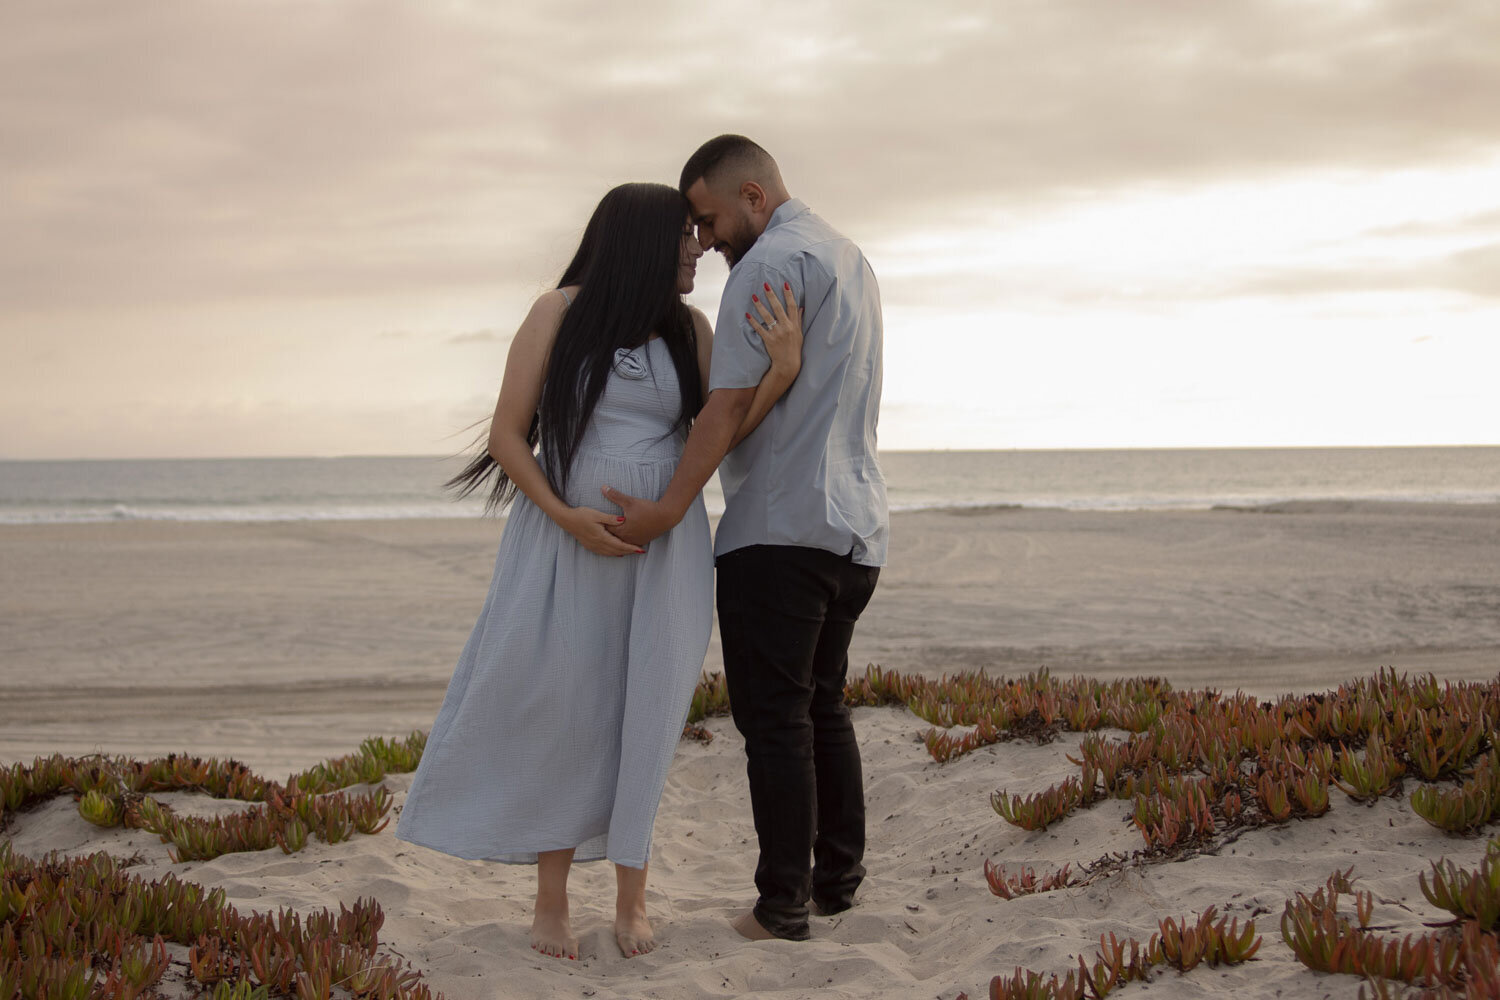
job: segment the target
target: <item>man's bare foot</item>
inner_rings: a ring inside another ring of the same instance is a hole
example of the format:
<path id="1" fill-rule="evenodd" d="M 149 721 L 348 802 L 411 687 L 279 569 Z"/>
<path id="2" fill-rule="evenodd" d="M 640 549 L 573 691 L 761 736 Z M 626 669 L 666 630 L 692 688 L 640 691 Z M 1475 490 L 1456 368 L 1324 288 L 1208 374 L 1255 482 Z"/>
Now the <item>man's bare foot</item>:
<path id="1" fill-rule="evenodd" d="M 629 957 L 649 953 L 656 948 L 653 931 L 644 909 L 632 908 L 623 912 L 617 910 L 615 922 L 615 933 L 617 942 L 624 956 Z"/>
<path id="2" fill-rule="evenodd" d="M 732 922 L 731 926 L 741 935 L 747 939 L 755 941 L 774 939 L 774 935 L 764 928 L 756 918 L 752 909 L 746 912 Z"/>
<path id="3" fill-rule="evenodd" d="M 530 946 L 541 954 L 574 960 L 578 957 L 578 942 L 572 931 L 567 910 L 545 909 L 538 907 L 530 932 Z"/>

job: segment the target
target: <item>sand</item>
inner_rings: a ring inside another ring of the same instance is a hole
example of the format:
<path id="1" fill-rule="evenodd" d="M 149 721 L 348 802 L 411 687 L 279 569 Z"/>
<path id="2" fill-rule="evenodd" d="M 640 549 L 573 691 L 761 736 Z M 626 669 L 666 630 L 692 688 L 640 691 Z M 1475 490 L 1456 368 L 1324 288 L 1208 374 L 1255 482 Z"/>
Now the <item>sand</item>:
<path id="1" fill-rule="evenodd" d="M 1008 743 L 938 766 L 916 739 L 928 726 L 903 709 L 858 709 L 870 820 L 870 877 L 853 912 L 814 920 L 812 943 L 747 943 L 726 922 L 750 902 L 754 851 L 739 738 L 726 720 L 711 720 L 712 744 L 681 743 L 658 819 L 649 904 L 663 947 L 645 958 L 621 959 L 608 934 L 613 876 L 605 864 L 574 872 L 575 921 L 587 958 L 578 964 L 541 959 L 524 947 L 532 871 L 458 861 L 378 835 L 285 857 L 277 850 L 173 867 L 152 836 L 93 829 L 62 799 L 21 817 L 10 832 L 20 852 L 144 849 L 154 860 L 146 867 L 225 887 L 240 909 L 323 906 L 373 894 L 388 913 L 382 940 L 416 963 L 449 997 L 952 996 L 983 996 L 990 976 L 1020 966 L 1060 972 L 1108 931 L 1147 938 L 1158 920 L 1215 905 L 1230 916 L 1253 917 L 1266 939 L 1258 960 L 1243 968 L 1162 974 L 1147 988 L 1159 996 L 1355 996 L 1358 982 L 1305 971 L 1281 942 L 1276 926 L 1285 899 L 1349 865 L 1382 900 L 1378 921 L 1406 933 L 1437 917 L 1422 899 L 1415 878 L 1439 854 L 1473 864 L 1484 841 L 1446 836 L 1414 816 L 1403 798 L 1360 807 L 1337 792 L 1327 817 L 1249 832 L 1216 856 L 1125 871 L 1089 886 L 1007 902 L 990 895 L 980 869 L 984 858 L 1041 869 L 1141 846 L 1120 802 L 1106 802 L 1032 835 L 1003 823 L 987 803 L 991 790 L 1038 791 L 1073 772 L 1074 734 L 1046 747 Z M 489 578 L 499 526 L 470 520 L 253 524 L 114 524 L 0 528 L 0 762 L 52 751 L 234 755 L 273 777 L 354 748 L 362 736 L 428 727 Z M 960 669 L 1166 676 L 1175 686 L 1254 691 L 1319 690 L 1385 666 L 1458 680 L 1494 678 L 1500 658 L 1500 508 L 1305 503 L 1252 511 L 1101 513 L 1024 510 L 904 513 L 894 517 L 891 564 L 853 642 L 852 661 L 936 674 Z M 388 778 L 399 807 L 410 777 Z M 716 637 L 707 668 L 719 666 Z"/>

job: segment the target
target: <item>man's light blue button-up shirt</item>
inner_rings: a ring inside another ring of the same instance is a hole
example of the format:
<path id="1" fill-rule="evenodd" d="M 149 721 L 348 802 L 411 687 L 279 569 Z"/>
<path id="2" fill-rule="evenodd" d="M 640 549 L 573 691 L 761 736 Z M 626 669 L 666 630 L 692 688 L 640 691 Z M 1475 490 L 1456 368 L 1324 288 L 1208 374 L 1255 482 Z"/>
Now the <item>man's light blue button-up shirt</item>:
<path id="1" fill-rule="evenodd" d="M 764 297 L 767 283 L 779 298 L 785 281 L 805 311 L 801 370 L 792 386 L 752 434 L 728 455 L 718 471 L 727 505 L 715 539 L 715 556 L 754 544 L 807 546 L 849 556 L 859 565 L 882 566 L 887 556 L 888 516 L 885 483 L 877 461 L 876 429 L 882 382 L 882 318 L 877 280 L 860 250 L 795 198 L 778 207 L 762 235 L 731 271 L 721 301 L 712 354 L 710 389 L 754 387 L 769 369 L 769 358 L 760 336 L 744 318 L 753 292 Z"/>

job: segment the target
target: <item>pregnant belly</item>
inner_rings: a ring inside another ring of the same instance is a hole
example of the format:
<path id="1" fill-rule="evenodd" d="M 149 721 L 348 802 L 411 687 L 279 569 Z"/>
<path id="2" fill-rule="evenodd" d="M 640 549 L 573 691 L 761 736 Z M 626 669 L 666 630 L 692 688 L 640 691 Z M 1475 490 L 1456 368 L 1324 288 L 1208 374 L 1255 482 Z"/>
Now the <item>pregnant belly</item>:
<path id="1" fill-rule="evenodd" d="M 619 514 L 621 509 L 603 496 L 602 489 L 607 486 L 629 495 L 654 501 L 659 500 L 670 482 L 678 460 L 677 456 L 655 459 L 631 458 L 585 450 L 576 456 L 567 486 L 565 499 L 571 506 L 592 508 L 606 513 Z"/>

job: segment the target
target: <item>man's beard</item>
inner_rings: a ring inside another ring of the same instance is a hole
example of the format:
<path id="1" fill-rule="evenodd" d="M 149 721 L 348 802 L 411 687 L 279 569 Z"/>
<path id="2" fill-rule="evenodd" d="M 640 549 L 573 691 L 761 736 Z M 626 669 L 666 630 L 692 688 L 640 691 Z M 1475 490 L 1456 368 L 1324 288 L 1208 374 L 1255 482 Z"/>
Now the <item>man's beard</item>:
<path id="1" fill-rule="evenodd" d="M 723 256 L 728 266 L 732 269 L 754 244 L 754 240 L 749 241 L 741 248 L 735 244 L 739 241 L 732 242 L 726 238 L 717 248 Z"/>
<path id="2" fill-rule="evenodd" d="M 733 229 L 725 231 L 715 247 L 723 256 L 728 266 L 732 269 L 750 250 L 758 238 L 751 234 L 749 219 L 739 219 Z"/>

